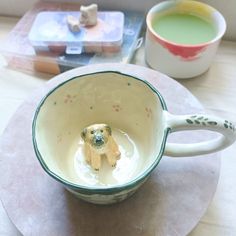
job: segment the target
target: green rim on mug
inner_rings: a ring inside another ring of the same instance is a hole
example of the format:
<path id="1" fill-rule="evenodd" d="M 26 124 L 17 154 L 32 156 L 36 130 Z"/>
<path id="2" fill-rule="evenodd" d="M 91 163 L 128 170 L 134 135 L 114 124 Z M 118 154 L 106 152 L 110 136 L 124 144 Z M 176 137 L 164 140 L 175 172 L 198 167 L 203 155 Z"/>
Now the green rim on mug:
<path id="1" fill-rule="evenodd" d="M 132 180 L 126 183 L 113 186 L 103 187 L 94 187 L 77 184 L 71 182 L 61 177 L 52 171 L 50 169 L 45 162 L 38 148 L 36 137 L 36 128 L 37 118 L 40 111 L 43 105 L 49 96 L 59 88 L 65 84 L 73 80 L 79 79 L 85 76 L 108 73 L 114 73 L 132 78 L 144 83 L 144 85 L 148 86 L 158 97 L 162 107 L 162 109 L 167 111 L 167 107 L 163 97 L 157 89 L 151 84 L 147 81 L 127 74 L 116 71 L 103 71 L 86 74 L 81 75 L 73 77 L 61 83 L 55 87 L 51 90 L 42 98 L 37 107 L 33 118 L 32 127 L 32 138 L 34 150 L 37 157 L 43 169 L 52 177 L 63 184 L 67 187 L 83 192 L 87 194 L 95 194 L 99 193 L 108 194 L 119 192 L 122 190 L 132 188 L 142 181 L 153 171 L 160 161 L 163 155 L 165 148 L 167 137 L 171 129 L 168 127 L 165 128 L 163 138 L 161 145 L 160 150 L 156 157 L 154 162 L 141 174 Z"/>

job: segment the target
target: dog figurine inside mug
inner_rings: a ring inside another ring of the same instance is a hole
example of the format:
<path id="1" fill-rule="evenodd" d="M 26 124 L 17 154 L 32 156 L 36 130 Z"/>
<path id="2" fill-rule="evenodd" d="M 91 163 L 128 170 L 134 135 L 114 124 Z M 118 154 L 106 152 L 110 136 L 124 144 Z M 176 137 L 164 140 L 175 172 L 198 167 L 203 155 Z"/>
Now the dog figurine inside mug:
<path id="1" fill-rule="evenodd" d="M 113 167 L 115 167 L 118 159 L 120 159 L 120 152 L 117 144 L 112 136 L 112 132 L 110 126 L 109 126 L 105 124 L 95 124 L 87 127 L 82 130 L 81 136 L 84 141 L 85 145 L 85 157 L 87 162 L 91 165 L 94 170 L 99 170 L 101 167 L 101 157 L 106 156 L 108 163 Z"/>

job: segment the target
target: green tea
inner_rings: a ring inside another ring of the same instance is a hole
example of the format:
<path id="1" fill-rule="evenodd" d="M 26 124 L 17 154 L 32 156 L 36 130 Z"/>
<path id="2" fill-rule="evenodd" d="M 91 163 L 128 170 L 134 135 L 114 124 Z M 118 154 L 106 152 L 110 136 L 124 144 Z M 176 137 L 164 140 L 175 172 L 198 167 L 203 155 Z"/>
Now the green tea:
<path id="1" fill-rule="evenodd" d="M 165 15 L 159 18 L 154 19 L 153 24 L 152 23 L 153 28 L 159 35 L 165 39 L 175 43 L 191 45 L 199 44 L 207 42 L 212 40 L 216 36 L 216 32 L 212 24 L 201 18 L 194 15 L 176 13 L 174 14 Z"/>

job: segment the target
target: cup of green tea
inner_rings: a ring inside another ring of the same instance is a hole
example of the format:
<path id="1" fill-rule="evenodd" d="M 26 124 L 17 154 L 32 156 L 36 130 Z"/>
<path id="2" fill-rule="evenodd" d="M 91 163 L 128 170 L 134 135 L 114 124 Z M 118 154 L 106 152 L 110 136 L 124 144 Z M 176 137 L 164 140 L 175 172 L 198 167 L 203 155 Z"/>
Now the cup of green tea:
<path id="1" fill-rule="evenodd" d="M 168 0 L 160 3 L 151 8 L 148 13 L 146 19 L 147 29 L 145 47 L 145 58 L 148 65 L 153 68 L 172 77 L 181 79 L 194 77 L 199 75 L 208 70 L 215 55 L 221 39 L 225 32 L 226 28 L 226 23 L 224 18 L 219 11 L 206 4 L 195 1 L 187 0 L 182 0 L 178 1 L 174 0 Z"/>

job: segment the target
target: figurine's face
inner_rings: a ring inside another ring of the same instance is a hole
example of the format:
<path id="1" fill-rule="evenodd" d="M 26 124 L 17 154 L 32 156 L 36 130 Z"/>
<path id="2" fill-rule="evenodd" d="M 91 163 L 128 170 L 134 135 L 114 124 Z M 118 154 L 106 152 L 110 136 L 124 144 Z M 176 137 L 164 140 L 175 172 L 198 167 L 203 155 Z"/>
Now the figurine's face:
<path id="1" fill-rule="evenodd" d="M 89 17 L 88 12 L 84 11 L 82 11 L 81 14 L 82 17 L 86 19 Z"/>
<path id="2" fill-rule="evenodd" d="M 89 126 L 82 131 L 81 135 L 84 141 L 88 143 L 94 147 L 99 148 L 103 147 L 107 142 L 111 133 L 111 129 L 108 125 L 104 124 L 97 124 Z"/>

